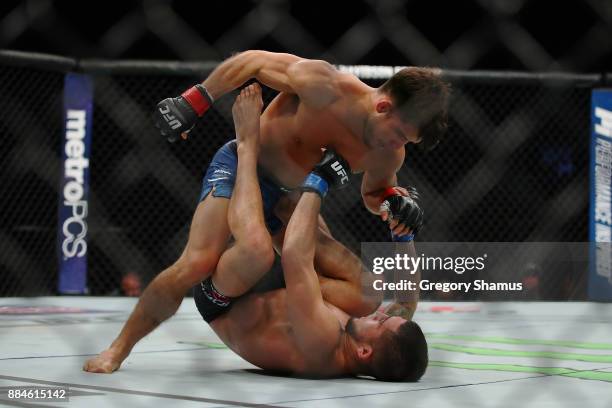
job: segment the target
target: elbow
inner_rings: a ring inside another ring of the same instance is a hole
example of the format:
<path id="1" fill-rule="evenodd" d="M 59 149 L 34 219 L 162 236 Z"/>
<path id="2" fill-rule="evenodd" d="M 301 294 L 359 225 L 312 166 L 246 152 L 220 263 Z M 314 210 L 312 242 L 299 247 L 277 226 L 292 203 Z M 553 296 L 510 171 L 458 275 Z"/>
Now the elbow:
<path id="1" fill-rule="evenodd" d="M 378 197 L 374 197 L 371 195 L 367 195 L 362 193 L 362 198 L 365 208 L 371 213 L 375 215 L 379 215 L 380 213 L 380 201 Z"/>
<path id="2" fill-rule="evenodd" d="M 262 67 L 265 60 L 265 51 L 255 50 L 246 50 L 232 55 L 231 59 L 233 63 L 228 67 L 228 71 L 226 73 L 227 80 L 229 80 L 246 75 L 249 78 L 256 77 Z"/>
<path id="3" fill-rule="evenodd" d="M 313 78 L 322 75 L 321 68 L 322 63 L 330 65 L 323 61 L 304 59 L 299 59 L 288 65 L 286 73 L 291 82 L 297 89 L 301 89 L 311 84 Z"/>
<path id="4" fill-rule="evenodd" d="M 266 52 L 261 50 L 245 50 L 235 55 L 238 56 L 246 61 L 254 61 L 261 60 Z"/>
<path id="5" fill-rule="evenodd" d="M 291 64 L 287 67 L 286 74 L 289 81 L 294 89 L 301 89 L 304 85 L 305 81 L 304 80 L 303 70 L 300 64 L 300 60 Z"/>
<path id="6" fill-rule="evenodd" d="M 354 310 L 349 313 L 353 316 L 357 317 L 361 317 L 370 315 L 376 312 L 380 307 L 382 303 L 382 294 L 377 294 L 370 297 L 364 297 L 357 305 Z"/>
<path id="7" fill-rule="evenodd" d="M 362 184 L 360 191 L 362 199 L 364 205 L 368 211 L 374 214 L 379 214 L 379 209 L 381 201 L 381 190 L 379 189 L 373 190 L 369 188 L 364 184 Z M 364 174 L 364 178 L 366 177 Z"/>

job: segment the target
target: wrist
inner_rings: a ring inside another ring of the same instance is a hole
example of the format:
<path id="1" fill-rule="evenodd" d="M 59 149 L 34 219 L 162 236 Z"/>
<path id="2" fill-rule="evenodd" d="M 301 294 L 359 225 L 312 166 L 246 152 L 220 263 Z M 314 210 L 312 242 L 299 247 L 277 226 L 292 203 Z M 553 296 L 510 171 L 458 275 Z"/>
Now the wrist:
<path id="1" fill-rule="evenodd" d="M 123 361 L 130 353 L 134 345 L 134 344 L 130 345 L 118 338 L 110 344 L 110 347 L 106 350 L 113 355 L 117 361 Z"/>
<path id="2" fill-rule="evenodd" d="M 380 196 L 380 202 L 384 201 L 388 198 L 394 196 L 401 195 L 399 191 L 397 190 L 395 186 L 389 186 L 391 187 L 386 187 L 383 191 Z"/>
<path id="3" fill-rule="evenodd" d="M 196 113 L 200 117 L 211 107 L 214 102 L 213 98 L 204 86 L 199 83 L 183 92 L 181 95 L 188 103 Z"/>
<path id="4" fill-rule="evenodd" d="M 308 191 L 317 193 L 321 198 L 325 197 L 329 188 L 329 185 L 327 181 L 317 174 L 311 172 L 306 178 L 303 183 L 301 187 L 302 191 Z"/>
<path id="5" fill-rule="evenodd" d="M 237 153 L 243 155 L 253 154 L 257 155 L 259 151 L 260 144 L 258 138 L 248 138 L 244 140 L 237 140 Z"/>
<path id="6" fill-rule="evenodd" d="M 415 234 L 413 233 L 408 234 L 401 236 L 396 235 L 392 233 L 391 234 L 391 238 L 393 242 L 409 242 L 414 240 Z"/>

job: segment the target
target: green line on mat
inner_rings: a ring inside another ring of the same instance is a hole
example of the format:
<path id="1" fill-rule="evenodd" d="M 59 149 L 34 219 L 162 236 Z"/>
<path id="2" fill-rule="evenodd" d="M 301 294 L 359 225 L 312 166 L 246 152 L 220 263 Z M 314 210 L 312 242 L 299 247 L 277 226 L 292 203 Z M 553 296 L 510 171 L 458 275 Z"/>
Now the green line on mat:
<path id="1" fill-rule="evenodd" d="M 460 352 L 469 354 L 490 356 L 507 357 L 519 357 L 546 358 L 566 360 L 571 360 L 601 363 L 612 363 L 612 355 L 585 354 L 573 353 L 565 353 L 550 351 L 527 351 L 509 350 L 474 347 L 470 347 L 452 344 L 438 343 L 433 343 L 428 346 L 434 349 L 455 352 Z"/>
<path id="2" fill-rule="evenodd" d="M 588 370 L 584 371 L 558 367 L 543 367 L 527 366 L 508 364 L 493 364 L 471 363 L 460 363 L 440 361 L 430 361 L 428 365 L 432 366 L 474 370 L 501 371 L 509 372 L 532 373 L 536 373 L 548 375 L 558 375 L 587 380 L 597 380 L 601 381 L 612 382 L 612 372 L 608 372 Z"/>
<path id="3" fill-rule="evenodd" d="M 589 380 L 596 380 L 603 381 L 612 382 L 612 372 L 594 371 L 578 371 L 578 372 L 563 374 L 564 376 L 582 379 Z"/>
<path id="4" fill-rule="evenodd" d="M 187 344 L 201 346 L 210 349 L 226 349 L 229 348 L 225 345 L 221 343 L 207 342 L 187 341 L 178 341 L 179 344 Z"/>
<path id="5" fill-rule="evenodd" d="M 591 343 L 574 341 L 556 340 L 532 339 L 509 338 L 505 337 L 488 337 L 484 336 L 456 335 L 430 333 L 425 336 L 434 339 L 438 339 L 459 340 L 492 343 L 531 345 L 543 345 L 564 347 L 588 349 L 601 350 L 612 350 L 612 344 L 608 343 Z"/>
<path id="6" fill-rule="evenodd" d="M 440 361 L 430 361 L 429 364 L 431 366 L 457 368 L 475 370 L 488 370 L 512 372 L 531 373 L 537 373 L 551 375 L 559 375 L 567 373 L 575 372 L 575 370 L 559 367 L 542 367 L 528 366 L 509 364 L 478 363 L 459 363 Z"/>

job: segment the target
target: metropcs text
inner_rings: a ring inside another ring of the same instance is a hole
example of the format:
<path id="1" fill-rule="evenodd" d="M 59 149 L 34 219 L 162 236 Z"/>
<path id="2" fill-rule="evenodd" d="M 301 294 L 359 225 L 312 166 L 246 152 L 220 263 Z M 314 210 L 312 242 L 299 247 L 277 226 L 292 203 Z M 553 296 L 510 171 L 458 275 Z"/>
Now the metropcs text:
<path id="1" fill-rule="evenodd" d="M 64 165 L 64 174 L 65 184 L 63 190 L 63 205 L 70 208 L 70 216 L 63 222 L 62 229 L 63 234 L 62 247 L 64 258 L 81 257 L 87 253 L 87 222 L 88 204 L 85 198 L 86 185 L 85 180 L 85 172 L 89 165 L 89 160 L 85 156 L 86 147 L 84 140 L 86 133 L 86 110 L 68 110 L 66 120 L 66 142 L 65 147 L 66 159 Z"/>

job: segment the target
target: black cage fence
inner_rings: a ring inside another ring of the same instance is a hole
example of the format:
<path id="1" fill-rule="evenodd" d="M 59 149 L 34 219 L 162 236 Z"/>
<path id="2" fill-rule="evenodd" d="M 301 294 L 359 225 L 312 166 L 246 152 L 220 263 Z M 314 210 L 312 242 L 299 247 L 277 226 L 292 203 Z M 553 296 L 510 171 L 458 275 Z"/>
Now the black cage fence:
<path id="1" fill-rule="evenodd" d="M 94 85 L 93 132 L 90 166 L 90 191 L 88 225 L 88 287 L 91 294 L 101 295 L 115 292 L 123 275 L 134 272 L 147 282 L 179 256 L 186 241 L 191 217 L 198 200 L 203 173 L 216 150 L 234 136 L 231 108 L 236 92 L 222 97 L 192 131 L 188 140 L 170 144 L 161 138 L 152 124 L 151 111 L 159 100 L 175 95 L 204 78 L 216 64 L 84 61 L 35 57 L 20 57 L 5 52 L 0 62 L 0 129 L 2 133 L 1 155 L 0 270 L 0 296 L 44 295 L 57 292 L 57 211 L 61 171 L 62 93 L 64 74 L 73 70 L 91 75 Z M 398 175 L 400 184 L 417 186 L 427 218 L 419 241 L 518 241 L 588 242 L 588 184 L 590 97 L 592 88 L 602 83 L 601 75 L 534 74 L 450 71 L 445 74 L 454 87 L 449 131 L 445 141 L 433 152 L 425 153 L 408 145 L 405 164 Z M 389 241 L 386 225 L 362 207 L 358 180 L 347 190 L 330 194 L 323 214 L 336 238 L 357 252 L 361 241 Z M 370 86 L 382 84 L 389 68 L 344 67 L 354 71 Z M 265 102 L 270 102 L 276 92 L 265 88 Z M 574 298 L 585 296 L 574 291 Z"/>

